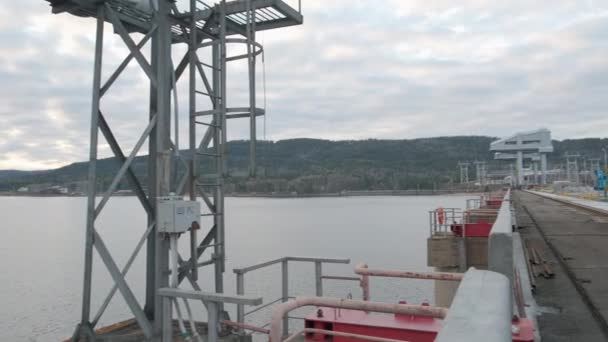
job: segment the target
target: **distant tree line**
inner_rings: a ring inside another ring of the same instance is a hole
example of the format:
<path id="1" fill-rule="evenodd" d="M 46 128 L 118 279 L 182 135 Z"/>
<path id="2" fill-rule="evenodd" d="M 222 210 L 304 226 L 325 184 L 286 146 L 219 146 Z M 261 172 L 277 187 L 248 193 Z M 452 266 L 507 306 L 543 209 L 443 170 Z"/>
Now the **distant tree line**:
<path id="1" fill-rule="evenodd" d="M 261 140 L 258 144 L 258 178 L 247 178 L 249 141 L 232 141 L 227 144 L 229 177 L 226 181 L 228 192 L 281 192 L 318 193 L 339 192 L 345 190 L 389 190 L 446 188 L 452 186 L 459 181 L 457 162 L 462 161 L 484 160 L 489 162 L 489 168 L 508 168 L 507 164 L 492 160 L 492 155 L 488 150 L 490 142 L 497 138 L 482 136 L 456 136 L 401 140 L 381 140 L 335 141 L 315 139 L 292 139 L 273 142 Z M 14 191 L 21 187 L 39 183 L 66 184 L 70 182 L 87 180 L 88 162 L 78 162 L 57 169 L 33 172 L 14 170 L 0 171 L 0 191 Z M 590 139 L 554 141 L 555 152 L 548 157 L 550 166 L 562 163 L 565 152 L 577 153 L 586 158 L 602 158 L 601 148 L 608 145 L 608 139 Z M 119 166 L 114 158 L 98 160 L 98 186 L 102 189 L 107 188 Z M 135 158 L 132 168 L 146 185 L 147 156 Z M 201 159 L 201 173 L 212 173 L 213 165 L 204 164 Z M 118 189 L 128 189 L 128 183 L 124 179 Z M 189 159 L 189 151 L 182 151 L 183 156 Z M 470 174 L 475 173 L 472 166 Z"/>

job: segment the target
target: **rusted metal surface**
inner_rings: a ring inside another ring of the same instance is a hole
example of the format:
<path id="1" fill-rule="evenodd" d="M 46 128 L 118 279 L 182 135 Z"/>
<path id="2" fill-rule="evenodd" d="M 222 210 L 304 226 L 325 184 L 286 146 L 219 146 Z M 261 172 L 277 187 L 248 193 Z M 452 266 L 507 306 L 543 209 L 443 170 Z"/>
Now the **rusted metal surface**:
<path id="1" fill-rule="evenodd" d="M 98 340 L 103 341 L 145 341 L 145 337 L 140 327 L 138 326 L 136 321 L 132 318 L 105 326 L 95 330 Z M 173 342 L 182 342 L 186 341 L 179 331 L 177 320 L 173 320 Z M 207 322 L 195 322 L 197 331 L 203 334 L 207 333 Z M 185 326 L 186 331 L 191 332 L 191 328 L 189 325 Z M 72 339 L 67 339 L 63 342 L 72 342 Z"/>
<path id="2" fill-rule="evenodd" d="M 355 268 L 355 273 L 361 276 L 360 286 L 361 286 L 363 294 L 363 300 L 367 301 L 371 299 L 369 281 L 369 276 L 383 277 L 406 278 L 418 279 L 439 280 L 458 281 L 462 279 L 463 274 L 459 273 L 439 272 L 414 272 L 397 270 L 377 269 L 369 269 L 366 263 L 359 263 Z"/>
<path id="3" fill-rule="evenodd" d="M 370 269 L 365 263 L 359 263 L 355 269 L 355 273 L 361 275 L 381 277 L 409 278 L 414 279 L 446 280 L 451 281 L 460 281 L 463 277 L 463 273 L 441 272 L 417 272 L 396 270 L 382 269 Z"/>
<path id="4" fill-rule="evenodd" d="M 554 273 L 552 268 L 543 253 L 541 253 L 542 248 L 538 246 L 538 243 L 530 242 L 526 244 L 526 250 L 528 257 L 528 261 L 531 273 L 535 277 L 541 276 L 548 279 L 554 277 Z"/>
<path id="5" fill-rule="evenodd" d="M 529 247 L 534 247 L 540 252 L 542 258 L 551 266 L 550 271 L 556 275 L 548 280 L 543 276 L 544 270 L 542 265 L 533 265 L 537 273 L 535 298 L 539 306 L 555 310 L 549 315 L 540 315 L 538 319 L 541 337 L 546 340 L 608 341 L 607 313 L 604 309 L 608 302 L 604 292 L 608 285 L 608 278 L 606 272 L 608 256 L 606 223 L 593 219 L 601 214 L 577 206 L 572 203 L 565 203 L 530 192 L 518 191 L 516 197 L 516 211 L 518 215 L 518 222 L 522 222 L 520 232 L 527 239 Z"/>

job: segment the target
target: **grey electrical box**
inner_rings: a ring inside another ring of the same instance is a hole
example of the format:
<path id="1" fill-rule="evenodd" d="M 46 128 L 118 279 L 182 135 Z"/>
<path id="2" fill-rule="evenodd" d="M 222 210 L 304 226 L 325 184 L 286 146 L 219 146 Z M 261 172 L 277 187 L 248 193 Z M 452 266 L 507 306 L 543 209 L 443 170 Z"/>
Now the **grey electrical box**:
<path id="1" fill-rule="evenodd" d="M 182 233 L 191 228 L 194 222 L 199 223 L 200 219 L 201 211 L 199 202 L 195 201 L 188 201 L 184 200 L 179 197 L 168 197 L 158 199 L 157 204 L 157 226 L 158 232 L 167 233 Z"/>

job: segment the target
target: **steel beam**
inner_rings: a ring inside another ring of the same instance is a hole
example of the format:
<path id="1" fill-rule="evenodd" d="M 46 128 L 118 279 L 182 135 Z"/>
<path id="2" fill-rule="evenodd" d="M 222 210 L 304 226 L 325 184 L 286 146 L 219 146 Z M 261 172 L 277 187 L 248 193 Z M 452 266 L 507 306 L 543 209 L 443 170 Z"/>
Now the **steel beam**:
<path id="1" fill-rule="evenodd" d="M 140 239 L 135 248 L 121 272 L 121 276 L 125 277 L 136 257 L 143 246 L 151 231 L 153 230 L 154 224 L 149 226 Z M 106 297 L 99 309 L 92 322 L 91 323 L 91 327 L 94 328 L 97 324 L 114 295 L 118 288 L 118 284 L 116 282 L 113 287 Z"/>
<path id="2" fill-rule="evenodd" d="M 216 95 L 215 94 L 214 89 L 212 89 L 204 70 L 201 65 L 197 56 L 195 54 L 195 58 L 194 62 L 197 69 L 200 75 L 206 90 L 209 95 L 210 96 L 208 96 L 211 102 L 212 105 L 213 103 L 213 99 Z M 193 115 L 196 111 L 190 114 Z"/>
<path id="3" fill-rule="evenodd" d="M 153 73 L 152 68 L 137 46 L 134 42 L 118 17 L 109 4 L 106 4 L 106 8 L 108 13 L 108 16 L 114 27 L 114 28 L 139 64 L 142 69 L 150 79 L 153 84 L 157 84 L 158 80 L 155 74 Z"/>
<path id="4" fill-rule="evenodd" d="M 103 49 L 104 9 L 100 7 L 97 14 L 96 38 L 93 80 L 92 101 L 90 133 L 90 143 L 89 160 L 88 183 L 87 213 L 85 239 L 84 272 L 83 297 L 81 319 L 80 327 L 89 326 L 91 298 L 93 251 L 95 214 L 96 190 L 96 172 L 98 137 L 98 128 L 100 97 L 101 78 Z"/>
<path id="5" fill-rule="evenodd" d="M 157 80 L 156 87 L 154 91 L 158 118 L 155 131 L 156 135 L 156 154 L 149 156 L 156 169 L 155 189 L 157 198 L 169 195 L 171 174 L 170 163 L 171 146 L 170 142 L 171 98 L 171 63 L 171 30 L 168 18 L 170 11 L 170 5 L 169 0 L 159 0 L 154 19 L 158 26 L 152 41 L 152 69 Z M 164 329 L 171 328 L 170 324 L 167 328 L 166 323 L 172 316 L 172 308 L 162 305 L 162 299 L 158 294 L 158 289 L 169 286 L 168 272 L 169 262 L 169 241 L 155 230 L 153 235 L 155 242 L 155 252 L 153 256 L 155 260 L 154 297 L 154 331 L 156 336 L 160 336 Z"/>
<path id="6" fill-rule="evenodd" d="M 100 110 L 99 115 L 99 127 L 115 156 L 118 162 L 122 165 L 126 160 L 124 154 L 105 119 L 103 114 Z M 126 177 L 131 186 L 132 189 L 138 198 L 144 208 L 149 215 L 153 215 L 153 208 L 138 179 L 131 167 L 129 167 L 126 172 Z"/>
<path id="7" fill-rule="evenodd" d="M 204 252 L 208 246 L 213 241 L 216 234 L 216 226 L 214 225 L 200 243 L 196 250 L 196 260 L 190 260 L 186 262 L 180 264 L 180 269 L 178 277 L 178 281 L 179 283 L 188 275 L 191 268 L 196 266 L 195 265 L 200 257 Z"/>
<path id="8" fill-rule="evenodd" d="M 204 149 L 208 147 L 214 136 L 215 130 L 217 126 L 213 120 L 211 124 L 206 131 L 204 136 L 195 152 L 195 153 L 200 152 Z M 187 181 L 189 169 L 183 176 L 182 174 L 182 179 L 178 182 L 178 186 L 175 193 L 182 194 Z"/>
<path id="9" fill-rule="evenodd" d="M 262 304 L 262 297 L 250 297 L 238 295 L 223 295 L 215 293 L 188 290 L 172 288 L 164 288 L 159 290 L 159 295 L 175 298 L 179 298 L 201 300 L 205 302 L 222 303 L 249 305 L 253 306 Z"/>
<path id="10" fill-rule="evenodd" d="M 149 339 L 152 337 L 152 328 L 149 321 L 126 282 L 111 256 L 101 237 L 93 227 L 95 243 L 94 241 L 94 245 L 101 258 L 128 305 L 136 320 L 143 332 L 145 337 Z"/>
<path id="11" fill-rule="evenodd" d="M 148 125 L 142 134 L 133 148 L 129 156 L 122 165 L 113 179 L 112 183 L 110 185 L 95 210 L 95 217 L 97 217 L 103 209 L 105 205 L 109 199 L 116 189 L 119 183 L 129 168 L 132 162 L 157 122 L 157 115 L 153 116 Z"/>
<path id="12" fill-rule="evenodd" d="M 191 153 L 190 158 L 190 163 L 185 173 L 188 177 L 188 189 L 190 200 L 195 201 L 197 196 L 195 183 L 196 183 L 198 171 L 198 164 L 197 155 L 194 151 L 196 147 L 196 118 L 192 115 L 196 110 L 196 71 L 198 64 L 197 49 L 196 20 L 191 17 L 190 26 L 190 45 L 188 46 L 189 60 L 189 125 L 189 149 Z M 190 234 L 190 259 L 195 265 L 196 259 L 197 229 L 191 229 Z M 195 282 L 198 278 L 198 267 L 194 266 L 190 270 L 191 277 Z M 190 7 L 191 13 L 195 13 L 196 9 L 196 0 L 190 0 Z M 183 188 L 183 184 L 177 184 L 178 188 Z"/>
<path id="13" fill-rule="evenodd" d="M 214 103 L 213 107 L 214 111 L 213 121 L 217 126 L 207 128 L 208 136 L 212 139 L 214 148 L 218 154 L 222 154 L 221 137 L 221 131 L 226 128 L 223 124 L 221 112 L 221 102 L 220 98 L 223 94 L 221 85 L 222 81 L 221 72 L 222 74 L 222 65 L 220 62 L 220 56 L 222 48 L 220 38 L 215 43 L 211 45 L 212 63 L 212 82 L 216 97 L 213 99 Z M 216 292 L 221 292 L 223 285 L 222 274 L 221 269 L 221 265 L 217 259 L 215 259 L 214 270 L 214 284 Z M 213 239 L 217 245 L 214 248 L 214 256 L 219 256 L 220 251 L 217 239 L 219 235 L 217 231 L 219 223 L 217 215 L 214 218 L 214 225 L 215 229 Z M 214 166 L 218 177 L 223 176 L 223 166 L 221 158 L 217 158 Z M 218 213 L 218 197 L 221 193 L 218 186 L 213 193 L 213 205 L 215 209 L 214 213 Z M 225 34 L 225 30 L 220 30 L 219 35 Z"/>
<path id="14" fill-rule="evenodd" d="M 103 97 L 120 75 L 128 65 L 132 59 L 133 59 L 134 55 L 132 51 L 130 51 L 127 57 L 121 63 L 117 68 L 114 73 L 110 76 L 101 89 L 100 96 Z M 151 30 L 144 36 L 136 46 L 136 50 L 140 52 L 142 47 L 143 48 L 150 38 L 156 29 L 156 26 L 153 26 Z"/>
<path id="15" fill-rule="evenodd" d="M 255 19 L 255 7 L 252 7 L 252 3 L 250 0 L 246 2 L 247 6 L 247 20 L 246 24 L 247 34 L 247 52 L 248 62 L 249 84 L 249 118 L 250 130 L 249 153 L 249 174 L 252 178 L 256 176 L 256 136 L 257 132 L 256 127 L 256 86 L 255 79 L 256 63 L 255 48 L 253 44 L 255 41 Z"/>
<path id="16" fill-rule="evenodd" d="M 226 120 L 227 108 L 227 67 L 226 26 L 227 22 L 226 17 L 226 1 L 222 0 L 220 7 L 220 53 L 219 57 L 220 77 L 220 120 L 215 121 L 221 121 L 220 128 L 221 137 L 219 145 L 221 149 L 217 172 L 218 176 L 218 185 L 216 189 L 216 195 L 215 202 L 216 212 L 220 215 L 216 215 L 217 235 L 215 241 L 219 248 L 218 253 L 215 255 L 220 258 L 219 263 L 219 276 L 216 280 L 217 288 L 217 292 L 223 292 L 223 273 L 225 270 L 225 260 L 224 201 L 224 178 L 227 174 L 227 160 L 226 156 L 227 136 L 227 124 Z"/>

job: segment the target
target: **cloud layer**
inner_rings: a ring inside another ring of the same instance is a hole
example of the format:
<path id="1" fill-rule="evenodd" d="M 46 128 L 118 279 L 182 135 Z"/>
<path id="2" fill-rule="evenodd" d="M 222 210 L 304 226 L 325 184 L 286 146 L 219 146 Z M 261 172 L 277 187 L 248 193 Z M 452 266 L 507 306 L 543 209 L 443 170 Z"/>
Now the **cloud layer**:
<path id="1" fill-rule="evenodd" d="M 307 137 L 335 139 L 391 138 L 398 139 L 445 135 L 478 134 L 500 136 L 540 126 L 551 128 L 555 138 L 604 137 L 608 119 L 604 111 L 608 103 L 608 4 L 604 2 L 565 1 L 541 2 L 518 1 L 400 1 L 303 0 L 305 25 L 260 33 L 257 39 L 265 45 L 266 92 L 263 91 L 262 63 L 258 63 L 258 103 L 266 102 L 268 110 L 266 129 L 262 120 L 258 121 L 259 135 L 272 139 Z M 46 1 L 22 0 L 0 8 L 0 168 L 38 169 L 54 167 L 87 158 L 95 21 L 66 15 L 52 15 Z M 134 143 L 145 126 L 148 86 L 136 63 L 132 63 L 103 101 L 102 108 L 127 151 Z M 237 63 L 229 66 L 230 106 L 247 104 L 246 85 L 243 81 L 246 65 Z M 104 61 L 105 79 L 128 52 L 107 25 Z M 246 121 L 230 123 L 229 138 L 247 138 Z M 181 82 L 180 110 L 187 109 L 186 84 Z M 182 142 L 187 140 L 185 115 L 181 115 Z M 100 155 L 110 156 L 108 146 L 101 146 Z"/>

